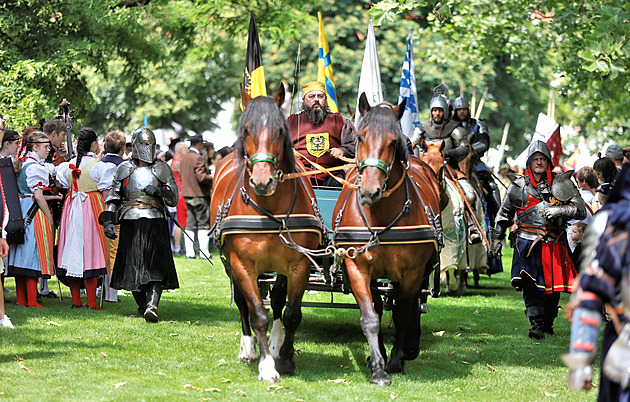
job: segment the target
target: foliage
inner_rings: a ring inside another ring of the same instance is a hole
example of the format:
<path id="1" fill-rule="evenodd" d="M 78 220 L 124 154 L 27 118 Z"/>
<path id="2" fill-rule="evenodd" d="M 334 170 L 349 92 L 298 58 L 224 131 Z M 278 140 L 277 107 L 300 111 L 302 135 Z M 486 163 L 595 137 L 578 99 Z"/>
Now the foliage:
<path id="1" fill-rule="evenodd" d="M 276 41 L 282 41 L 294 35 L 301 23 L 303 5 L 298 1 L 280 2 L 273 0 L 257 2 L 241 1 L 184 0 L 106 1 L 73 2 L 61 1 L 11 0 L 0 3 L 0 47 L 2 54 L 0 61 L 0 102 L 9 127 L 21 129 L 36 122 L 39 117 L 55 117 L 62 97 L 69 99 L 79 119 L 79 125 L 88 124 L 101 131 L 115 124 L 126 130 L 139 124 L 144 114 L 155 124 L 168 127 L 173 120 L 189 130 L 202 131 L 212 127 L 221 103 L 237 94 L 239 77 L 236 66 L 244 66 L 244 52 L 240 48 L 246 37 L 250 8 L 254 8 L 262 31 Z M 34 69 L 38 72 L 29 76 L 27 72 Z"/>
<path id="2" fill-rule="evenodd" d="M 608 136 L 617 131 L 614 126 L 628 126 L 628 115 L 619 112 L 619 106 L 628 103 L 630 84 L 630 33 L 626 28 L 630 19 L 630 4 L 622 0 L 581 2 L 557 0 L 494 2 L 483 0 L 464 1 L 450 0 L 426 6 L 427 2 L 420 0 L 381 0 L 372 8 L 371 13 L 378 21 L 394 20 L 410 12 L 421 13 L 429 22 L 429 30 L 449 38 L 454 43 L 467 43 L 478 55 L 459 47 L 457 54 L 458 60 L 473 60 L 480 55 L 486 59 L 510 58 L 507 72 L 523 82 L 530 82 L 530 87 L 543 96 L 548 83 L 559 93 L 561 102 L 565 104 L 558 119 Z M 489 92 L 494 93 L 497 88 L 491 87 Z"/>

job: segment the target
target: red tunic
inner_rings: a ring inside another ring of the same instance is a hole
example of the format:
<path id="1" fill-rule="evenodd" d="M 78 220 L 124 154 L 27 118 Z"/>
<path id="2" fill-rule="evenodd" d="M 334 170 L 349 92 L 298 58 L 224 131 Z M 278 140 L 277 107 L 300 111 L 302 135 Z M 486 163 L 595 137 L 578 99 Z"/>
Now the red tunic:
<path id="1" fill-rule="evenodd" d="M 291 130 L 294 147 L 297 151 L 308 159 L 321 165 L 327 168 L 342 165 L 342 161 L 331 156 L 327 150 L 341 147 L 341 134 L 344 124 L 343 117 L 338 113 L 330 113 L 329 111 L 323 123 L 319 125 L 312 125 L 305 113 L 294 114 L 288 117 L 288 122 Z M 324 180 L 328 176 L 324 173 L 314 175 L 317 180 Z"/>

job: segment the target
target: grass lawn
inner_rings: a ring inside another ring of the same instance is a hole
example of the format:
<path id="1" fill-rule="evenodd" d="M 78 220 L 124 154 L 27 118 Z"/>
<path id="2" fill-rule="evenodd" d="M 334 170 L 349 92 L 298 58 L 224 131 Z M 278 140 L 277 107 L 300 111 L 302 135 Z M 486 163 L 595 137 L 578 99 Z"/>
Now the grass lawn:
<path id="1" fill-rule="evenodd" d="M 15 294 L 7 294 L 7 312 L 16 326 L 15 330 L 0 329 L 0 399 L 41 400 L 213 400 L 252 398 L 259 400 L 480 400 L 594 400 L 596 389 L 588 393 L 572 393 L 566 387 L 567 370 L 558 357 L 568 351 L 569 323 L 560 317 L 556 322 L 556 335 L 540 342 L 527 338 L 528 325 L 521 296 L 509 286 L 509 272 L 481 279 L 481 289 L 468 289 L 466 296 L 429 299 L 429 314 L 422 316 L 421 356 L 406 364 L 406 375 L 394 377 L 392 387 L 380 387 L 368 384 L 370 373 L 365 364 L 368 348 L 360 327 L 358 310 L 305 308 L 303 320 L 296 335 L 296 376 L 281 379 L 277 385 L 257 381 L 257 364 L 238 363 L 240 328 L 237 307 L 230 309 L 229 281 L 220 263 L 210 266 L 206 261 L 176 258 L 181 289 L 164 293 L 159 312 L 161 322 L 152 325 L 129 316 L 137 310 L 132 296 L 120 298 L 121 303 L 106 303 L 103 311 L 71 309 L 70 290 L 62 285 L 65 300 L 43 299 L 44 310 L 15 306 Z M 386 312 L 382 321 L 388 353 L 393 340 L 390 312 Z M 307 294 L 305 300 L 327 301 L 330 297 L 327 293 Z M 335 294 L 335 301 L 353 301 L 352 297 Z M 505 255 L 504 266 L 508 268 L 511 255 Z M 57 292 L 57 283 L 51 279 L 49 286 Z M 13 278 L 7 278 L 8 288 L 14 288 Z M 561 305 L 566 304 L 569 295 L 562 295 Z"/>

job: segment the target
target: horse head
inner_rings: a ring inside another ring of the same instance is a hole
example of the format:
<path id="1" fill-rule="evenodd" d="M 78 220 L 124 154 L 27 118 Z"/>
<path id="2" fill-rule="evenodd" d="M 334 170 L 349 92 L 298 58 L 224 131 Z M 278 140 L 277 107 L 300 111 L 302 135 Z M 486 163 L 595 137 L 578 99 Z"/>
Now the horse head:
<path id="1" fill-rule="evenodd" d="M 362 93 L 359 102 L 359 110 L 362 117 L 357 128 L 356 164 L 359 175 L 359 182 L 358 189 L 361 205 L 370 206 L 378 204 L 387 186 L 388 180 L 393 170 L 407 163 L 408 159 L 407 143 L 398 121 L 405 111 L 406 99 L 396 107 L 386 104 L 382 104 L 372 108 L 368 103 L 366 95 Z"/>
<path id="2" fill-rule="evenodd" d="M 262 196 L 272 196 L 275 192 L 282 169 L 293 171 L 294 167 L 294 160 L 290 132 L 287 122 L 280 109 L 285 97 L 284 87 L 282 83 L 273 98 L 264 96 L 260 96 L 253 99 L 247 92 L 242 90 L 242 103 L 245 109 L 239 123 L 237 143 L 237 153 L 240 161 L 245 163 L 249 177 L 249 184 L 256 194 Z"/>
<path id="3" fill-rule="evenodd" d="M 440 176 L 440 171 L 443 169 L 445 161 L 443 151 L 445 144 L 443 140 L 433 141 L 427 141 L 423 137 L 420 142 L 421 147 L 424 151 L 421 156 L 422 160 L 429 165 L 436 175 L 436 176 Z"/>

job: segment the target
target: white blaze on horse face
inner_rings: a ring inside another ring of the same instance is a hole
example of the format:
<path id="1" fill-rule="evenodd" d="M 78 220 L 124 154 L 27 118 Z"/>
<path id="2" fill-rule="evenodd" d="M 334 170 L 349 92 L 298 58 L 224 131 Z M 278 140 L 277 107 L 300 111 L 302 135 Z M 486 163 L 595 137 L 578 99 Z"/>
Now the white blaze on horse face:
<path id="1" fill-rule="evenodd" d="M 270 347 L 270 352 L 273 358 L 279 358 L 279 353 L 285 339 L 281 320 L 276 318 L 273 322 L 272 330 L 271 330 L 269 339 Z"/>
<path id="2" fill-rule="evenodd" d="M 274 359 L 271 355 L 267 355 L 264 359 L 259 362 L 259 381 L 278 382 L 280 378 L 280 374 L 276 371 Z"/>
<path id="3" fill-rule="evenodd" d="M 257 347 L 253 336 L 249 336 L 241 335 L 240 346 L 239 360 L 248 363 L 252 362 L 254 360 L 258 359 Z"/>

